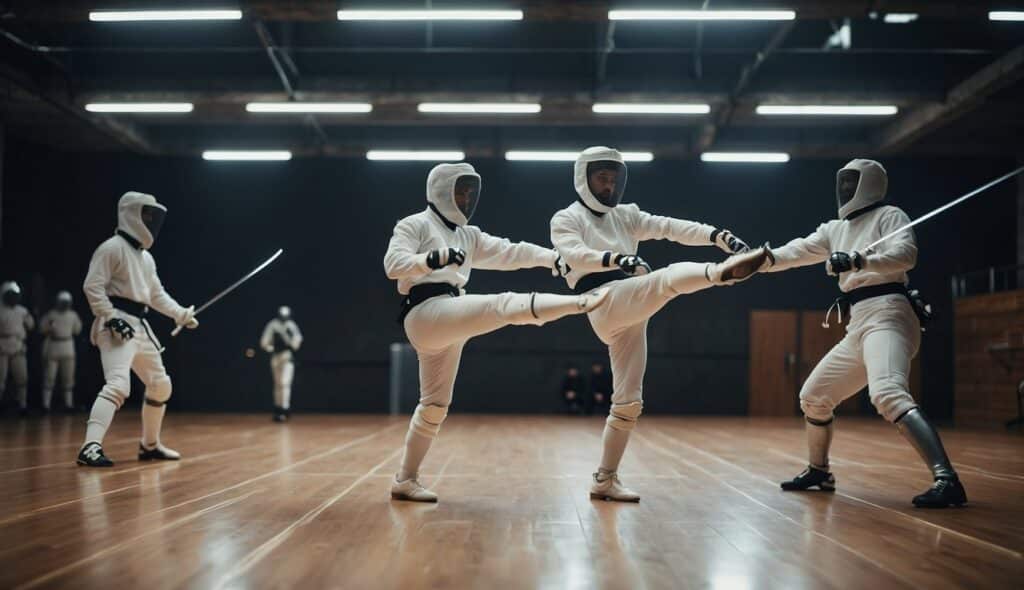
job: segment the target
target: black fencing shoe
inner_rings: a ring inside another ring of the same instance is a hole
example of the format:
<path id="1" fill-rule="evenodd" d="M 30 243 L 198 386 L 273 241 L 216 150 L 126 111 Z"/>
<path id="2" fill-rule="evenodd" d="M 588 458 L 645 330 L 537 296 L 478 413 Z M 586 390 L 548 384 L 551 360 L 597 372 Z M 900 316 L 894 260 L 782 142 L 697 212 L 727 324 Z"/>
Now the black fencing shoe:
<path id="1" fill-rule="evenodd" d="M 76 461 L 78 465 L 90 467 L 112 467 L 114 464 L 104 453 L 101 445 L 96 442 L 89 442 L 81 449 Z"/>
<path id="2" fill-rule="evenodd" d="M 835 477 L 829 472 L 818 469 L 810 465 L 806 469 L 793 479 L 789 481 L 781 482 L 781 488 L 785 491 L 805 491 L 811 488 L 816 487 L 822 491 L 831 492 L 835 492 Z"/>
<path id="3" fill-rule="evenodd" d="M 943 478 L 938 478 L 934 482 L 931 488 L 922 494 L 914 497 L 912 501 L 914 506 L 924 508 L 945 508 L 951 506 L 961 506 L 967 503 L 967 498 L 965 490 L 958 478 L 951 479 Z"/>

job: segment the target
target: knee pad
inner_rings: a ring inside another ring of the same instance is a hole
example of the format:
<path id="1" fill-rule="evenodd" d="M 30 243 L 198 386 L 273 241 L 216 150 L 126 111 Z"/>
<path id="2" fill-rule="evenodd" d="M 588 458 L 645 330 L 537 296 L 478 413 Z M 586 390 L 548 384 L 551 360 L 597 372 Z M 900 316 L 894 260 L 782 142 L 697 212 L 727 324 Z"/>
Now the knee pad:
<path id="1" fill-rule="evenodd" d="M 113 403 L 120 409 L 125 401 L 130 395 L 130 379 L 126 376 L 119 376 L 108 380 L 98 395 L 98 397 L 105 399 Z"/>
<path id="2" fill-rule="evenodd" d="M 145 393 L 145 404 L 153 406 L 164 406 L 171 395 L 172 389 L 171 379 L 167 376 L 165 376 L 147 385 Z"/>
<path id="3" fill-rule="evenodd" d="M 831 422 L 834 417 L 834 406 L 826 400 L 802 393 L 800 394 L 800 407 L 804 414 L 805 418 L 809 423 L 819 425 L 825 425 Z"/>
<path id="4" fill-rule="evenodd" d="M 613 404 L 606 422 L 608 426 L 617 430 L 628 432 L 635 428 L 636 422 L 642 411 L 643 403 L 641 401 L 622 404 Z"/>
<path id="5" fill-rule="evenodd" d="M 439 432 L 441 425 L 445 419 L 448 412 L 447 406 L 417 404 L 411 423 L 411 429 L 418 434 L 431 439 L 435 438 Z"/>

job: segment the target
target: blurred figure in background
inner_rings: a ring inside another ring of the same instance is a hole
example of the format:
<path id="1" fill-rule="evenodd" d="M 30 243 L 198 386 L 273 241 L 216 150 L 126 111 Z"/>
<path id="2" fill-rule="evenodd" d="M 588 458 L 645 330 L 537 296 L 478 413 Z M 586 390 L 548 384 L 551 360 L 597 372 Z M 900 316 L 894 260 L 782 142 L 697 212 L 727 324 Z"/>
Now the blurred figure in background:
<path id="1" fill-rule="evenodd" d="M 610 409 L 610 399 L 612 388 L 612 377 L 609 371 L 606 370 L 603 364 L 599 362 L 592 363 L 589 383 L 590 393 L 590 402 L 589 413 L 596 412 L 602 415 L 606 414 Z"/>
<path id="2" fill-rule="evenodd" d="M 284 422 L 290 417 L 290 409 L 291 389 L 295 371 L 294 354 L 301 345 L 303 338 L 298 326 L 291 317 L 290 307 L 280 306 L 277 316 L 268 322 L 262 334 L 260 342 L 262 348 L 271 355 L 270 362 L 274 383 L 274 400 L 273 421 Z"/>
<path id="3" fill-rule="evenodd" d="M 577 415 L 583 413 L 584 407 L 584 394 L 583 381 L 580 375 L 579 369 L 573 365 L 568 365 L 562 384 L 562 397 L 568 413 Z"/>
<path id="4" fill-rule="evenodd" d="M 62 291 L 57 294 L 55 307 L 44 315 L 40 323 L 40 331 L 44 338 L 42 353 L 44 372 L 42 395 L 42 411 L 49 414 L 53 392 L 59 377 L 62 388 L 64 407 L 69 413 L 74 411 L 73 389 L 75 381 L 76 353 L 75 338 L 82 332 L 82 322 L 78 314 L 71 308 L 72 297 L 69 291 Z"/>
<path id="5" fill-rule="evenodd" d="M 28 310 L 20 305 L 21 297 L 21 289 L 15 281 L 6 281 L 0 287 L 0 400 L 4 400 L 8 371 L 11 374 L 21 416 L 27 416 L 27 395 L 28 373 L 26 355 L 26 339 L 28 334 L 34 327 L 34 320 Z"/>

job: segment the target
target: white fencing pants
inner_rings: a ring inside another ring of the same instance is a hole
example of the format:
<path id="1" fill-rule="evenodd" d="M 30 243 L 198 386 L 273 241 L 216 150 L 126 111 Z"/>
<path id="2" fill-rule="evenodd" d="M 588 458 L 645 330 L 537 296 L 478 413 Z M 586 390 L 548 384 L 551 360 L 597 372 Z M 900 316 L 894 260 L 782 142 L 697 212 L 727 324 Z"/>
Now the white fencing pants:
<path id="1" fill-rule="evenodd" d="M 613 382 L 610 411 L 603 433 L 604 448 L 600 468 L 611 473 L 617 470 L 628 441 L 630 431 L 634 428 L 642 409 L 642 387 L 647 361 L 647 347 L 646 332 L 648 320 L 677 296 L 696 292 L 713 286 L 706 276 L 706 263 L 683 262 L 671 265 L 648 274 L 606 283 L 610 290 L 609 297 L 603 306 L 589 313 L 588 317 L 596 335 L 608 346 Z"/>
<path id="2" fill-rule="evenodd" d="M 538 294 L 535 302 L 532 294 L 508 293 L 489 295 L 437 296 L 416 305 L 404 319 L 404 326 L 408 339 L 417 352 L 419 367 L 420 399 L 410 423 L 399 479 L 414 477 L 433 440 L 438 434 L 452 400 L 454 385 L 464 345 L 472 337 L 488 333 L 508 325 L 539 325 L 572 312 L 577 297 Z"/>
<path id="3" fill-rule="evenodd" d="M 919 321 L 904 295 L 888 295 L 863 301 L 853 306 L 846 336 L 826 354 L 811 373 L 800 392 L 800 403 L 805 416 L 822 423 L 832 418 L 834 408 L 867 385 L 871 401 L 880 415 L 891 423 L 917 405 L 909 391 L 909 378 L 912 359 L 918 351 L 921 336 Z"/>
<path id="4" fill-rule="evenodd" d="M 291 395 L 295 369 L 295 365 L 293 359 L 293 355 L 291 351 L 284 351 L 275 353 L 271 357 L 271 370 L 273 378 L 274 386 L 273 394 L 275 407 L 282 408 L 286 410 L 290 408 Z"/>
<path id="5" fill-rule="evenodd" d="M 96 344 L 99 350 L 106 383 L 100 392 L 94 404 L 88 421 L 85 442 L 96 442 L 101 443 L 112 421 L 114 412 L 121 407 L 130 394 L 130 372 L 134 372 L 145 385 L 145 401 L 142 412 L 143 432 L 143 442 L 150 446 L 158 442 L 167 401 L 172 393 L 172 383 L 166 372 L 157 344 L 147 334 L 146 329 L 138 319 L 132 317 L 129 321 L 135 329 L 135 337 L 127 342 L 122 341 L 108 330 L 101 330 L 96 336 Z"/>
<path id="6" fill-rule="evenodd" d="M 74 356 L 70 357 L 58 357 L 45 358 L 43 391 L 42 395 L 42 406 L 48 410 L 51 406 L 53 392 L 58 382 L 58 377 L 62 388 L 64 403 L 66 408 L 73 408 L 73 390 L 75 383 L 75 372 L 76 360 Z"/>
<path id="7" fill-rule="evenodd" d="M 22 352 L 11 355 L 0 354 L 0 399 L 3 399 L 6 389 L 7 378 L 9 372 L 12 379 L 16 398 L 20 408 L 24 410 L 27 406 L 27 393 L 28 375 L 26 355 Z"/>

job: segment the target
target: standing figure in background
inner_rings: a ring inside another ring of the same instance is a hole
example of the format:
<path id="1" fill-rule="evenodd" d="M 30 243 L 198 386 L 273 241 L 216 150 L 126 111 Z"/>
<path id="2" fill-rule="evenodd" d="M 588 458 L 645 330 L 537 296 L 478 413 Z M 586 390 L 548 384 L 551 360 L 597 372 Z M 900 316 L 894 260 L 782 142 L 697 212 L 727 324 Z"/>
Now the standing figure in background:
<path id="1" fill-rule="evenodd" d="M 42 411 L 49 414 L 53 392 L 59 376 L 62 388 L 65 409 L 69 412 L 73 412 L 74 406 L 73 392 L 75 380 L 76 356 L 75 338 L 80 335 L 83 325 L 78 314 L 71 308 L 72 297 L 69 291 L 62 291 L 57 294 L 55 308 L 44 315 L 40 323 L 40 330 L 45 339 L 43 344 L 44 380 L 42 392 Z"/>
<path id="2" fill-rule="evenodd" d="M 601 415 L 606 415 L 610 409 L 611 405 L 610 401 L 613 384 L 611 375 L 599 361 L 592 364 L 589 383 L 591 412 L 596 412 Z"/>
<path id="3" fill-rule="evenodd" d="M 0 295 L 2 299 L 0 306 L 0 400 L 4 399 L 8 374 L 10 370 L 21 416 L 27 416 L 27 392 L 28 374 L 26 356 L 27 349 L 26 342 L 27 335 L 34 327 L 34 320 L 28 310 L 20 305 L 21 289 L 15 281 L 6 281 L 0 287 Z"/>
<path id="4" fill-rule="evenodd" d="M 271 355 L 270 363 L 274 384 L 274 400 L 273 421 L 284 422 L 290 417 L 290 408 L 291 390 L 295 372 L 294 355 L 301 345 L 303 338 L 298 326 L 291 318 L 290 308 L 282 305 L 278 311 L 278 315 L 267 323 L 262 334 L 260 344 L 263 349 Z"/>
<path id="5" fill-rule="evenodd" d="M 91 342 L 99 348 L 105 383 L 92 406 L 83 443 L 77 459 L 79 465 L 91 467 L 111 467 L 114 463 L 104 454 L 102 443 L 116 413 L 130 394 L 130 373 L 134 372 L 145 385 L 144 400 L 141 413 L 142 431 L 138 454 L 138 460 L 180 460 L 180 453 L 161 444 L 160 434 L 168 400 L 172 392 L 172 382 L 165 369 L 161 355 L 163 349 L 145 318 L 151 308 L 174 320 L 178 325 L 193 329 L 199 326 L 194 307 L 183 307 L 166 292 L 158 276 L 155 260 L 149 251 L 158 236 L 168 210 L 151 195 L 129 190 L 118 201 L 118 221 L 116 233 L 98 246 L 92 257 L 83 286 L 83 291 L 95 318 L 90 331 Z"/>
<path id="6" fill-rule="evenodd" d="M 570 414 L 581 414 L 584 409 L 584 402 L 583 381 L 577 367 L 573 365 L 569 365 L 562 383 L 562 397 L 566 407 L 566 411 Z"/>

